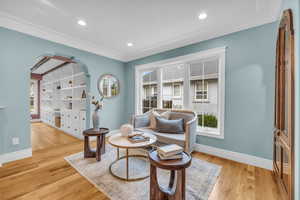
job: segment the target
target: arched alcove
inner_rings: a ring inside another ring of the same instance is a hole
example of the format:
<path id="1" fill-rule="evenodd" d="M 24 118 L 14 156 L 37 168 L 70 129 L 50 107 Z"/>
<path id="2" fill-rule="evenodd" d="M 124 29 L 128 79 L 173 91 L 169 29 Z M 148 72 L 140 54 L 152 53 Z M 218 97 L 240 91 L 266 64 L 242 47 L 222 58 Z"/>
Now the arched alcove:
<path id="1" fill-rule="evenodd" d="M 38 57 L 37 61 L 31 69 L 31 79 L 38 79 L 38 96 L 36 104 L 38 108 L 38 115 L 32 115 L 32 118 L 39 118 L 42 122 L 65 132 L 78 138 L 82 139 L 82 131 L 88 127 L 90 123 L 90 106 L 89 104 L 90 100 L 89 96 L 90 90 L 90 77 L 87 66 L 79 60 L 73 57 L 54 54 L 45 54 Z"/>

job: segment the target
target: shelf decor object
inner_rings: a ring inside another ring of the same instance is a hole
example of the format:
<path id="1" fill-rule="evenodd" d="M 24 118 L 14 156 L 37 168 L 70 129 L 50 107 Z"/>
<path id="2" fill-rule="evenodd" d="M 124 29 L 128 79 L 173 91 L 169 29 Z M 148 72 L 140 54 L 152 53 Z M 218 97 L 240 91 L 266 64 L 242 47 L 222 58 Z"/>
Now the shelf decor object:
<path id="1" fill-rule="evenodd" d="M 294 200 L 294 170 L 295 166 L 294 155 L 294 127 L 295 95 L 294 82 L 295 78 L 294 53 L 294 38 L 293 19 L 292 10 L 288 9 L 283 12 L 279 27 L 278 33 L 276 53 L 275 96 L 275 113 L 274 120 L 273 143 L 273 170 L 284 200 Z"/>
<path id="2" fill-rule="evenodd" d="M 92 103 L 95 107 L 94 111 L 92 115 L 93 124 L 93 128 L 94 130 L 98 130 L 100 126 L 100 119 L 98 111 L 101 109 L 102 109 L 103 103 L 104 96 L 103 98 L 102 96 L 100 100 L 95 100 L 95 98 L 93 95 L 92 99 Z"/>

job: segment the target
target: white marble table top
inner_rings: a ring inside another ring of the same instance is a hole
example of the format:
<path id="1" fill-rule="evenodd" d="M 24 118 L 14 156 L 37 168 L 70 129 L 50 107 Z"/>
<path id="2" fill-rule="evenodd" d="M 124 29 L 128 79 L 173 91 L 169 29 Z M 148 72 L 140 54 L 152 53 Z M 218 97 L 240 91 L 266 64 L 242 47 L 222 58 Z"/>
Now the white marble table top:
<path id="1" fill-rule="evenodd" d="M 156 136 L 148 133 L 143 133 L 144 136 L 150 137 L 150 140 L 148 141 L 135 143 L 131 142 L 127 139 L 127 137 L 122 136 L 121 133 L 116 133 L 108 138 L 108 142 L 113 146 L 121 148 L 139 148 L 148 146 L 156 142 L 157 139 Z"/>

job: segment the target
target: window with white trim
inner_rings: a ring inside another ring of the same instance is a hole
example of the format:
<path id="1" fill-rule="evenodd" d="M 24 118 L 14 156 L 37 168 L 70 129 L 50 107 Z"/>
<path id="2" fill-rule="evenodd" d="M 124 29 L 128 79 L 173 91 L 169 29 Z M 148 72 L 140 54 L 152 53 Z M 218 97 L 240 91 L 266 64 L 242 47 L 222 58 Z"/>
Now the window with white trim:
<path id="1" fill-rule="evenodd" d="M 144 65 L 136 66 L 136 113 L 139 114 L 147 112 L 153 108 L 176 109 L 187 109 L 192 110 L 197 114 L 198 134 L 218 138 L 224 138 L 224 122 L 225 88 L 225 48 L 218 48 L 197 53 L 157 62 Z"/>

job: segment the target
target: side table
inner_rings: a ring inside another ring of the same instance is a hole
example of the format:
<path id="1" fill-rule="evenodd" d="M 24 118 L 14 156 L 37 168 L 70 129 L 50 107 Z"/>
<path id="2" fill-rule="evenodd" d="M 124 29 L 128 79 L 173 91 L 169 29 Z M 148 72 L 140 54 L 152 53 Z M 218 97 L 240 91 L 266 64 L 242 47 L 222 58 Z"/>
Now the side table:
<path id="1" fill-rule="evenodd" d="M 191 165 L 191 160 L 192 160 L 191 156 L 187 153 L 183 151 L 183 158 L 176 160 L 170 160 L 164 161 L 160 159 L 156 150 L 149 152 L 149 158 L 151 166 L 150 167 L 150 200 L 185 200 L 185 178 L 186 180 L 185 169 Z M 169 183 L 168 188 L 163 188 L 158 184 L 157 175 L 157 167 L 163 169 L 171 171 Z M 177 176 L 176 183 L 175 182 L 175 171 Z"/>
<path id="2" fill-rule="evenodd" d="M 109 133 L 109 129 L 107 128 L 103 128 L 95 129 L 91 128 L 84 131 L 83 130 L 84 142 L 84 158 L 92 158 L 96 157 L 96 160 L 99 161 L 101 160 L 101 154 L 104 154 L 105 152 L 105 135 Z M 91 136 L 96 136 L 97 140 L 97 143 L 96 150 L 92 150 L 90 147 L 89 137 Z"/>

